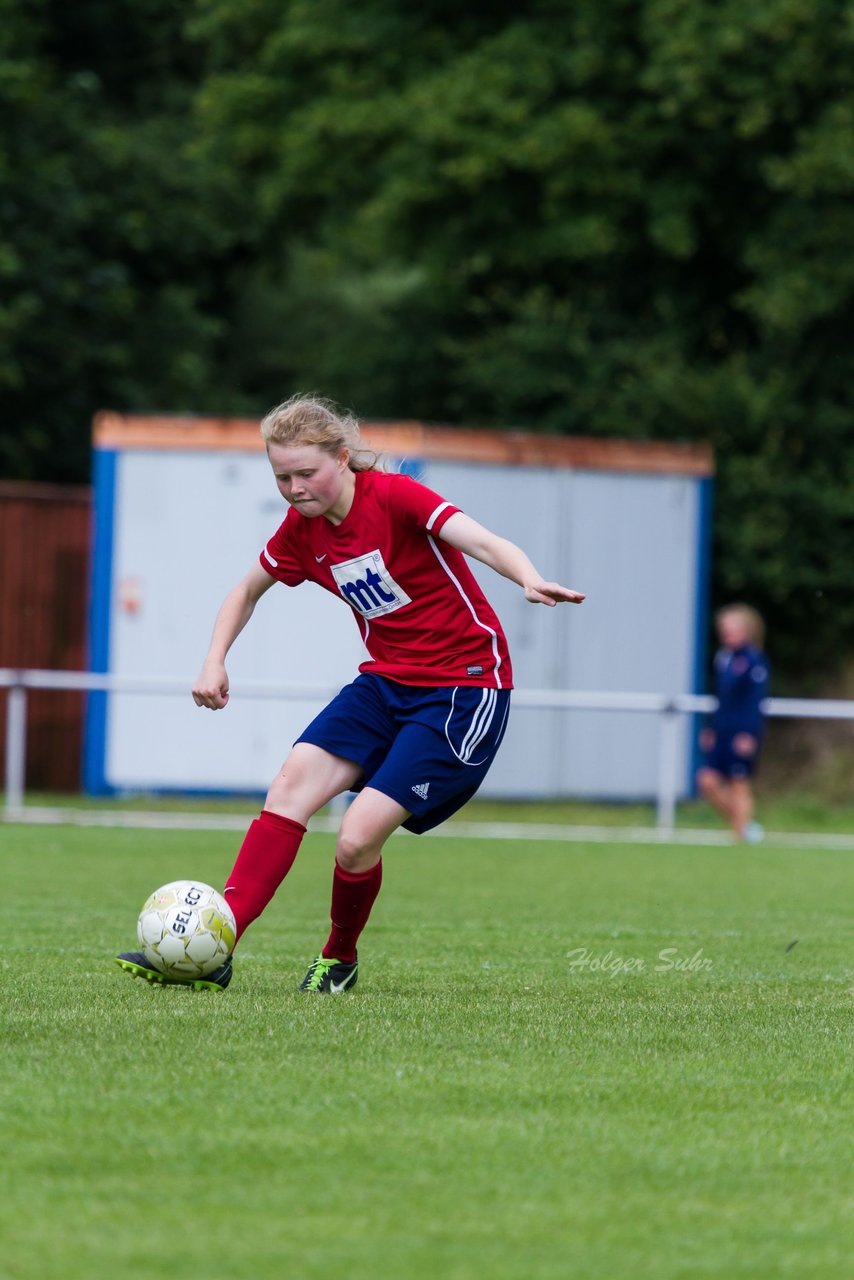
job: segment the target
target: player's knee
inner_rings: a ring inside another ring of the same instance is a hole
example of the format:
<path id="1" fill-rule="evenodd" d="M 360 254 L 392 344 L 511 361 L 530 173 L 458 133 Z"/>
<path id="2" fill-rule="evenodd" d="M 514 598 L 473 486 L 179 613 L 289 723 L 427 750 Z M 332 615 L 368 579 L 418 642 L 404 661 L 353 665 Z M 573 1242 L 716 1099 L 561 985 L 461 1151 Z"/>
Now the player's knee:
<path id="1" fill-rule="evenodd" d="M 336 849 L 336 859 L 341 869 L 352 874 L 357 874 L 368 870 L 378 861 L 379 855 L 375 841 L 371 839 L 357 827 L 347 825 L 346 820 L 339 833 Z"/>

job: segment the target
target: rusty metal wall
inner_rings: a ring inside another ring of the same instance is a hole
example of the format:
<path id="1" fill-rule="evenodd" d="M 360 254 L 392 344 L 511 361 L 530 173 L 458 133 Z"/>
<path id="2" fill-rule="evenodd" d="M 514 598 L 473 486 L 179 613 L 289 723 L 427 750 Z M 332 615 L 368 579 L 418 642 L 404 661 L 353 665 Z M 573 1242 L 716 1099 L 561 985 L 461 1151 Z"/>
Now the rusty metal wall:
<path id="1" fill-rule="evenodd" d="M 91 526 L 91 491 L 88 487 L 6 482 L 0 483 L 0 667 L 84 670 L 87 666 L 87 621 Z M 28 697 L 27 788 L 40 790 L 75 791 L 80 788 L 84 704 L 85 694 L 62 691 L 32 691 Z M 5 697 L 0 699 L 0 770 L 5 766 Z"/>

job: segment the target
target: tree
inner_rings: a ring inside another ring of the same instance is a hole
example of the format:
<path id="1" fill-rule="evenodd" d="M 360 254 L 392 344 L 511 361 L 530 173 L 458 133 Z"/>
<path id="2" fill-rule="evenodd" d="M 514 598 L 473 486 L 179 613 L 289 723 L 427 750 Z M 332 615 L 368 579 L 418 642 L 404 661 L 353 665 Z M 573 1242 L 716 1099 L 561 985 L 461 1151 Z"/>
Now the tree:
<path id="1" fill-rule="evenodd" d="M 16 469 L 43 467 L 56 434 L 100 406 L 261 410 L 299 387 L 322 390 L 370 417 L 402 416 L 569 433 L 711 440 L 717 456 L 715 601 L 744 596 L 768 614 L 777 658 L 794 670 L 854 648 L 854 600 L 845 581 L 852 550 L 852 323 L 854 316 L 854 116 L 850 102 L 854 25 L 846 0 L 534 0 L 526 6 L 331 0 L 197 0 L 191 9 L 172 0 L 29 7 L 2 0 L 14 18 L 12 43 L 0 69 L 0 99 L 19 107 L 24 131 L 0 156 L 0 270 L 12 284 L 0 316 L 6 354 L 0 362 L 0 409 L 20 433 Z"/>
<path id="2" fill-rule="evenodd" d="M 378 0 L 355 9 L 341 0 L 294 0 L 286 9 L 258 0 L 249 23 L 234 0 L 207 0 L 200 23 L 214 66 L 195 104 L 202 142 L 212 166 L 239 176 L 258 213 L 259 256 L 249 292 L 279 318 L 280 354 L 269 350 L 267 368 L 322 388 L 373 415 L 403 414 L 564 432 L 710 439 L 718 452 L 715 598 L 748 597 L 768 614 L 784 662 L 852 646 L 854 605 L 845 580 L 852 547 L 852 295 L 854 291 L 854 132 L 850 102 L 853 24 L 843 0 L 769 0 L 758 4 L 623 0 L 455 8 L 443 3 L 407 7 Z"/>
<path id="3" fill-rule="evenodd" d="M 0 14 L 0 115 L 7 123 L 0 140 L 0 410 L 5 427 L 0 448 L 3 473 L 25 478 L 80 480 L 88 473 L 89 429 L 93 412 L 100 407 L 194 409 L 217 388 L 218 348 L 226 322 L 220 306 L 220 278 L 236 237 L 227 222 L 227 198 L 219 208 L 192 151 L 188 121 L 194 73 L 180 29 L 184 6 L 168 0 L 109 4 L 94 0 L 72 6 L 4 0 Z"/>

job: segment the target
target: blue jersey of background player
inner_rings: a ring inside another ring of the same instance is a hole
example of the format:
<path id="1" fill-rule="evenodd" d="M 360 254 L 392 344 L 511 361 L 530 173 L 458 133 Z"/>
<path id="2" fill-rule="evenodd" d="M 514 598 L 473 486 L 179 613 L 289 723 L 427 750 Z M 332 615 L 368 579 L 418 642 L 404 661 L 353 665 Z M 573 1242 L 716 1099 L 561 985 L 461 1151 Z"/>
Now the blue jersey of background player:
<path id="1" fill-rule="evenodd" d="M 751 841 L 762 838 L 762 828 L 753 820 L 754 802 L 750 781 L 755 772 L 764 735 L 763 701 L 769 694 L 769 664 L 763 649 L 764 627 L 758 611 L 746 605 L 729 605 L 717 612 L 715 624 L 721 644 L 714 661 L 714 692 L 719 702 L 709 726 L 702 731 L 700 742 L 705 758 L 698 775 L 698 785 L 702 794 L 728 821 L 737 839 Z"/>

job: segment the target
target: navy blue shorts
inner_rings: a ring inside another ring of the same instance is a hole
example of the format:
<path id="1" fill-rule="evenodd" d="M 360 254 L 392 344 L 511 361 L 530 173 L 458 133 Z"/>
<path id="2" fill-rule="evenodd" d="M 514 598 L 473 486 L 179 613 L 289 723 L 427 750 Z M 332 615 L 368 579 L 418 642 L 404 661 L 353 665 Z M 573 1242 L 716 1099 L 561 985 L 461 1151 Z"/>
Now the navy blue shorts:
<path id="1" fill-rule="evenodd" d="M 734 738 L 739 735 L 724 735 L 718 734 L 713 748 L 706 754 L 704 765 L 729 779 L 748 779 L 755 775 L 758 756 L 758 750 L 751 755 L 746 756 L 737 752 L 734 746 Z"/>
<path id="2" fill-rule="evenodd" d="M 464 805 L 478 791 L 502 740 L 509 710 L 510 691 L 463 686 L 438 688 L 406 685 L 365 672 L 343 689 L 297 739 L 360 765 L 364 775 L 354 790 L 369 786 L 385 794 L 412 813 L 402 826 L 420 834 L 438 825 Z"/>

